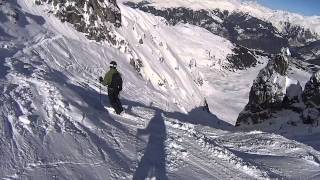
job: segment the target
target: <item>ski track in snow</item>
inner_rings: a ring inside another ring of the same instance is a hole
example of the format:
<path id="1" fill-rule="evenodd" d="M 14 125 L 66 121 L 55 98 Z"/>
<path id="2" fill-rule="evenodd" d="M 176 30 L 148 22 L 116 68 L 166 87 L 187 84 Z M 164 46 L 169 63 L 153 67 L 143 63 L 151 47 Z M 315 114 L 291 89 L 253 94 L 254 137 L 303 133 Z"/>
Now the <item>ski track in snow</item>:
<path id="1" fill-rule="evenodd" d="M 131 179 L 152 148 L 157 147 L 160 152 L 152 152 L 156 156 L 165 156 L 165 160 L 159 164 L 166 169 L 166 175 L 171 179 L 286 179 L 317 178 L 320 172 L 319 163 L 320 154 L 318 146 L 310 146 L 280 135 L 257 131 L 247 132 L 239 131 L 233 127 L 235 115 L 244 107 L 252 80 L 265 63 L 247 71 L 232 73 L 219 68 L 221 61 L 232 45 L 228 42 L 193 26 L 167 27 L 161 23 L 155 26 L 159 31 L 149 32 L 143 28 L 152 28 L 155 22 L 162 22 L 149 14 L 127 8 L 120 5 L 127 23 L 118 33 L 126 39 L 134 51 L 139 53 L 141 59 L 145 64 L 142 78 L 129 64 L 130 55 L 104 44 L 99 44 L 85 40 L 80 33 L 74 32 L 69 25 L 61 23 L 43 11 L 43 7 L 33 5 L 32 1 L 18 0 L 23 10 L 44 17 L 46 22 L 43 27 L 34 22 L 25 29 L 37 29 L 38 34 L 21 35 L 22 39 L 14 38 L 10 41 L 1 40 L 1 44 L 12 44 L 8 47 L 8 53 L 3 65 L 9 69 L 1 80 L 0 111 L 1 126 L 0 151 L 0 179 Z M 106 70 L 111 59 L 124 59 L 119 62 L 120 70 L 123 74 L 125 85 L 121 97 L 126 113 L 120 116 L 114 114 L 108 103 L 106 88 L 102 88 L 102 103 L 100 103 L 98 78 Z M 214 52 L 220 57 L 214 62 L 218 66 L 211 67 L 206 65 L 212 62 L 206 58 L 206 49 L 215 48 L 188 41 L 178 49 L 178 40 L 172 37 L 165 37 L 161 34 L 176 33 L 182 39 L 194 32 L 204 35 L 197 37 L 198 41 L 212 39 L 224 45 Z M 203 110 L 191 109 L 199 106 L 204 95 L 207 96 L 213 113 L 218 116 L 209 116 L 210 122 Z M 205 81 L 204 87 L 198 87 L 193 81 L 200 71 Z M 199 69 L 188 70 L 188 65 L 193 58 L 198 58 Z M 146 35 L 144 45 L 138 45 L 136 37 Z M 197 51 L 187 54 L 188 43 L 192 44 Z M 157 162 L 142 165 L 151 166 L 155 172 Z M 158 85 L 158 81 L 166 79 L 163 87 Z M 158 57 L 164 57 L 166 61 L 162 63 L 158 61 Z M 139 135 L 137 131 L 146 131 L 148 135 Z M 155 126 L 155 131 L 148 131 L 148 126 Z M 7 22 L 12 29 L 21 28 Z M 130 19 L 139 18 L 135 25 Z M 50 27 L 59 31 L 49 31 Z M 131 31 L 134 25 L 137 31 Z"/>

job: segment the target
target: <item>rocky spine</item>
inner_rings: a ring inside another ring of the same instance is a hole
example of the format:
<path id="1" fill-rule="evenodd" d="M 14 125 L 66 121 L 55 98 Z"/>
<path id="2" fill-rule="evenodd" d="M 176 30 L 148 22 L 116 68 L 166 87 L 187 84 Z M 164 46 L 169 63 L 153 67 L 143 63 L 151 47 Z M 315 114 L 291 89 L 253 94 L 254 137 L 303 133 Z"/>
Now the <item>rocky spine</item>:
<path id="1" fill-rule="evenodd" d="M 115 27 L 121 27 L 121 13 L 116 1 L 117 0 L 82 0 L 84 1 L 70 0 L 65 1 L 63 0 L 35 0 L 35 3 L 39 5 L 45 3 L 51 5 L 50 12 L 56 15 L 61 21 L 65 21 L 71 23 L 75 28 L 77 30 L 86 34 L 86 36 L 90 39 L 98 41 L 107 40 L 113 44 L 117 44 L 114 35 L 111 31 L 112 25 Z"/>

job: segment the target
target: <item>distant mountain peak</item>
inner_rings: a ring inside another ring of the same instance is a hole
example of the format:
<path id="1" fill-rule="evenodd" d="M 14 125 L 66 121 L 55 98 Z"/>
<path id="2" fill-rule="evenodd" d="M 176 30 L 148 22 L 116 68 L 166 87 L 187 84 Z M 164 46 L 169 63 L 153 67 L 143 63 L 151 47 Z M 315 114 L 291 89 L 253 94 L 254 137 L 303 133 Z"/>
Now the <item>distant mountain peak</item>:
<path id="1" fill-rule="evenodd" d="M 148 3 L 154 7 L 163 8 L 186 7 L 194 10 L 198 10 L 202 9 L 206 10 L 211 9 L 211 10 L 215 9 L 226 10 L 230 12 L 244 12 L 249 14 L 254 17 L 271 22 L 280 32 L 284 27 L 284 22 L 288 22 L 294 25 L 298 25 L 306 29 L 310 29 L 310 32 L 320 34 L 320 16 L 306 16 L 281 10 L 273 10 L 261 5 L 255 1 L 241 0 L 200 0 L 202 1 L 194 0 L 129 0 L 131 2 L 141 2 Z M 118 2 L 127 2 L 128 0 L 121 0 Z"/>

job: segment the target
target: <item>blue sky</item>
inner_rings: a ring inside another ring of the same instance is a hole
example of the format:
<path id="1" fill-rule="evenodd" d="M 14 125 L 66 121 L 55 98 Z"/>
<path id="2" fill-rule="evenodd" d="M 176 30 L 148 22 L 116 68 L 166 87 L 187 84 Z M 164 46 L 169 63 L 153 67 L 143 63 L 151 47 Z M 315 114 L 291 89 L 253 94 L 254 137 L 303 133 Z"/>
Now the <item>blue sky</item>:
<path id="1" fill-rule="evenodd" d="M 316 15 L 320 16 L 320 0 L 257 0 L 257 2 L 263 5 L 272 9 L 277 9 L 284 10 L 297 13 L 302 14 L 307 16 Z"/>

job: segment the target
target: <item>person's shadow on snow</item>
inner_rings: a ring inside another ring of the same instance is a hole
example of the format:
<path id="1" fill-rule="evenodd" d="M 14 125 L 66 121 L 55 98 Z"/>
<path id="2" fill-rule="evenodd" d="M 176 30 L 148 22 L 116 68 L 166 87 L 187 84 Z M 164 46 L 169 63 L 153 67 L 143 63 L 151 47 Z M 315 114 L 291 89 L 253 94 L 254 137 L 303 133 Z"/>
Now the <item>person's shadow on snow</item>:
<path id="1" fill-rule="evenodd" d="M 164 121 L 162 114 L 160 110 L 156 110 L 154 117 L 150 121 L 148 125 L 145 129 L 138 129 L 137 134 L 138 136 L 145 135 L 149 135 L 149 140 L 143 156 L 140 161 L 136 170 L 133 177 L 133 180 L 143 180 L 149 178 L 154 177 L 158 180 L 168 180 L 168 177 L 166 175 L 166 160 L 165 145 L 164 143 L 166 139 L 166 129 Z"/>

